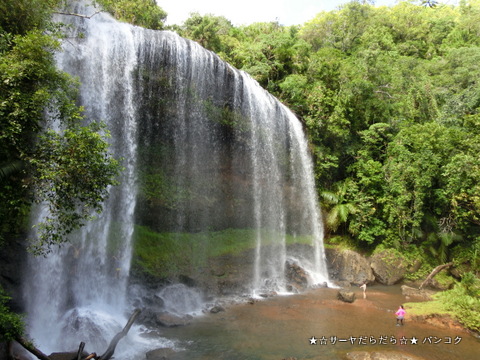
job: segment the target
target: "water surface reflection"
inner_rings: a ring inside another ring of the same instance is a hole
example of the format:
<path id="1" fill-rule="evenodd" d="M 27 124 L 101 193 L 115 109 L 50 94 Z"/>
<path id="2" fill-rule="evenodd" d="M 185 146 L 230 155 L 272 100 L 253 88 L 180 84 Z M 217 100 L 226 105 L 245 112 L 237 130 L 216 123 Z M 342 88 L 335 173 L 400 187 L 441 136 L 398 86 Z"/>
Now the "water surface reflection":
<path id="1" fill-rule="evenodd" d="M 365 299 L 362 290 L 354 288 L 358 299 L 353 304 L 343 303 L 336 299 L 337 289 L 316 289 L 303 294 L 291 296 L 282 296 L 250 304 L 232 306 L 222 313 L 206 315 L 195 319 L 192 324 L 186 327 L 166 329 L 161 336 L 178 340 L 186 350 L 177 354 L 172 360 L 187 359 L 252 360 L 279 360 L 290 357 L 301 359 L 344 359 L 346 353 L 353 351 L 399 351 L 431 360 L 470 360 L 479 359 L 480 341 L 467 333 L 454 329 L 443 329 L 426 324 L 410 320 L 408 316 L 408 306 L 405 326 L 397 326 L 394 313 L 400 304 L 407 302 L 399 287 L 372 286 L 367 290 Z"/>

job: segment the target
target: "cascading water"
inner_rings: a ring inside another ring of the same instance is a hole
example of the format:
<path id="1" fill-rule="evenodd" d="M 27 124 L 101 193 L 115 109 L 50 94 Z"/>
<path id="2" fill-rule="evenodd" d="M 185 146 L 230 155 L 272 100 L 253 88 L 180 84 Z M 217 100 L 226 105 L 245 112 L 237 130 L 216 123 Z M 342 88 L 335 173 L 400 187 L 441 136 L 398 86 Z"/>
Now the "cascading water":
<path id="1" fill-rule="evenodd" d="M 294 115 L 246 74 L 236 70 L 194 42 L 186 40 L 171 32 L 146 30 L 116 21 L 102 13 L 91 18 L 69 17 L 61 20 L 73 22 L 76 36 L 65 42 L 63 52 L 58 55 L 58 67 L 78 77 L 82 83 L 80 101 L 85 108 L 86 119 L 104 120 L 112 135 L 112 150 L 116 157 L 123 157 L 125 170 L 119 187 L 112 188 L 104 213 L 72 238 L 72 245 L 57 251 L 47 259 L 31 260 L 26 290 L 31 335 L 45 351 L 75 348 L 80 340 L 94 342 L 96 352 L 124 322 L 128 311 L 127 290 L 135 224 L 147 227 L 153 231 L 180 234 L 205 233 L 233 229 L 250 229 L 255 234 L 251 246 L 254 250 L 252 274 L 247 285 L 253 295 L 265 290 L 286 291 L 285 264 L 287 260 L 299 263 L 310 275 L 314 283 L 328 280 L 323 251 L 323 230 L 314 186 L 312 165 L 301 125 Z M 309 237 L 312 251 L 290 253 L 287 244 L 297 237 Z M 209 243 L 197 247 L 196 256 L 206 256 Z M 95 11 L 86 7 L 74 12 L 89 15 Z M 100 342 L 98 336 L 104 328 L 112 328 Z"/>
<path id="2" fill-rule="evenodd" d="M 45 259 L 30 259 L 28 277 L 25 292 L 30 321 L 30 333 L 47 352 L 62 349 L 74 349 L 80 340 L 87 342 L 88 346 L 97 351 L 105 350 L 114 334 L 126 323 L 126 309 L 125 296 L 130 268 L 132 233 L 137 190 L 136 178 L 137 158 L 137 124 L 133 99 L 132 72 L 136 64 L 134 37 L 130 27 L 124 24 L 116 24 L 112 37 L 110 31 L 110 21 L 99 21 L 88 31 L 97 31 L 95 38 L 88 37 L 83 41 L 66 44 L 65 52 L 59 53 L 57 59 L 59 67 L 81 77 L 83 85 L 81 89 L 81 103 L 88 104 L 85 109 L 86 119 L 104 120 L 112 134 L 111 148 L 116 157 L 125 159 L 123 163 L 124 170 L 120 180 L 123 185 L 111 189 L 108 201 L 104 205 L 104 211 L 101 216 L 71 238 L 71 245 L 59 249 Z M 35 220 L 42 217 L 41 207 L 35 215 Z"/>
<path id="3" fill-rule="evenodd" d="M 187 314 L 192 314 L 194 315 L 201 312 L 205 303 L 201 292 L 196 289 L 187 286 L 183 284 L 173 284 L 162 289 L 157 295 L 164 303 L 165 311 L 180 316 Z"/>

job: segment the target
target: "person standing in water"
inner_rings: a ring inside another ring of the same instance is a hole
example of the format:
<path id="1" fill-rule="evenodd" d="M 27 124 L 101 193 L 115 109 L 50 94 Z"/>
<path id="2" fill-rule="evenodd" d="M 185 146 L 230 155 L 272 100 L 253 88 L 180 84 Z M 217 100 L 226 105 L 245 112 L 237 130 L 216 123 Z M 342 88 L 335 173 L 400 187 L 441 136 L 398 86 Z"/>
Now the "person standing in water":
<path id="1" fill-rule="evenodd" d="M 398 309 L 395 314 L 397 317 L 397 326 L 404 325 L 404 319 L 406 312 L 403 305 L 400 305 Z"/>
<path id="2" fill-rule="evenodd" d="M 363 283 L 360 287 L 363 291 L 363 297 L 365 300 L 366 296 L 366 283 L 367 282 Z"/>

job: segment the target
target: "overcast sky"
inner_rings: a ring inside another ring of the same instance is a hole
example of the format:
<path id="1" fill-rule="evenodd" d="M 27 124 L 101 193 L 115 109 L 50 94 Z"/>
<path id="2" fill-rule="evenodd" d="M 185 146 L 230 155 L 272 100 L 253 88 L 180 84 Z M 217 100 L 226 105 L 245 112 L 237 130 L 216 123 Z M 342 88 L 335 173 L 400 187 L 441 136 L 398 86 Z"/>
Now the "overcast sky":
<path id="1" fill-rule="evenodd" d="M 349 2 L 349 0 L 236 0 L 232 1 L 224 0 L 156 0 L 159 5 L 168 13 L 167 24 L 180 24 L 189 17 L 190 12 L 198 12 L 202 15 L 209 14 L 220 15 L 224 16 L 236 26 L 258 22 L 266 22 L 278 20 L 281 25 L 300 25 L 311 19 L 317 14 L 322 11 L 330 11 L 335 9 L 339 6 Z M 397 0 L 375 0 L 376 6 L 385 5 L 394 5 Z"/>

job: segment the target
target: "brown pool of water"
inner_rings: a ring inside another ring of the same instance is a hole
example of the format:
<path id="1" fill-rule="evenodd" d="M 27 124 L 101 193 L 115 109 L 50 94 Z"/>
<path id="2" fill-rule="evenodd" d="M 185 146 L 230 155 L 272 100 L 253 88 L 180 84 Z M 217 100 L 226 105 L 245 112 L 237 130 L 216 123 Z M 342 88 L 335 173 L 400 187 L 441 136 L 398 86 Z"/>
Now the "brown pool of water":
<path id="1" fill-rule="evenodd" d="M 188 359 L 249 360 L 279 360 L 291 357 L 301 360 L 345 359 L 346 354 L 353 351 L 397 351 L 431 360 L 480 360 L 480 340 L 459 328 L 441 328 L 408 318 L 408 307 L 404 326 L 396 326 L 395 312 L 399 305 L 407 301 L 398 286 L 372 286 L 367 290 L 365 299 L 361 289 L 352 288 L 358 299 L 353 303 L 345 303 L 336 299 L 338 289 L 316 289 L 302 294 L 287 296 L 279 296 L 249 304 L 236 305 L 227 308 L 225 312 L 205 315 L 194 319 L 190 326 L 166 329 L 161 336 L 177 341 L 184 350 L 175 355 L 172 360 Z"/>

